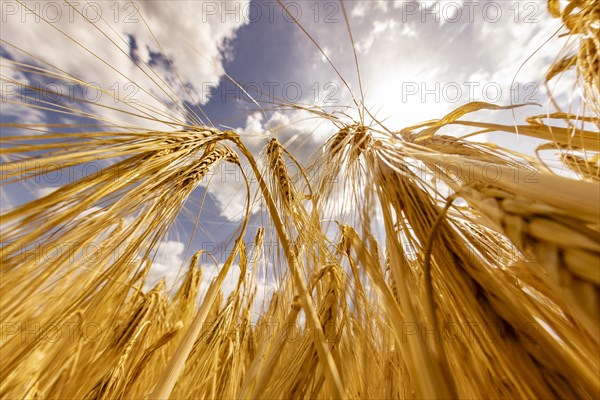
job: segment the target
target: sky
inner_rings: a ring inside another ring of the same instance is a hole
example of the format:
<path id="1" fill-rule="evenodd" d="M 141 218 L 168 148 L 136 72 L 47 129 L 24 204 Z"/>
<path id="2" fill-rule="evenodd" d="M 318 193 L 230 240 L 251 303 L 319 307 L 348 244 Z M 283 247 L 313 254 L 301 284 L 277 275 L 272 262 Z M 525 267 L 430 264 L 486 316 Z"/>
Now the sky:
<path id="1" fill-rule="evenodd" d="M 168 115 L 171 119 L 237 130 L 244 138 L 253 152 L 259 154 L 267 139 L 276 135 L 301 161 L 305 162 L 336 129 L 334 125 L 304 110 L 290 109 L 290 103 L 323 109 L 348 119 L 357 118 L 363 105 L 392 131 L 440 116 L 469 101 L 484 101 L 505 106 L 512 103 L 539 103 L 539 113 L 547 112 L 547 96 L 540 71 L 545 71 L 566 42 L 556 36 L 561 24 L 548 15 L 545 1 L 312 1 L 285 1 L 285 9 L 275 1 L 158 1 L 119 2 L 110 0 L 69 2 L 1 0 L 2 122 L 75 123 L 86 119 L 63 113 L 53 105 L 51 111 L 29 107 L 32 95 L 18 89 L 18 84 L 37 84 L 64 93 L 84 93 L 91 102 L 79 107 L 102 120 L 121 125 L 133 125 L 156 129 L 174 129 L 162 123 L 126 114 L 142 104 L 153 107 L 153 115 Z M 192 249 L 186 251 L 194 219 L 182 214 L 163 242 L 154 261 L 153 279 L 167 276 L 172 282 L 179 268 L 198 249 L 210 250 L 222 256 L 242 215 L 245 193 L 238 175 L 217 170 L 214 183 L 209 186 L 200 227 L 192 241 Z M 4 188 L 1 197 L 3 210 L 54 190 L 64 182 L 36 182 L 34 186 Z M 480 112 L 477 117 L 510 124 L 536 112 L 534 106 L 514 111 Z M 487 135 L 475 140 L 492 140 L 504 146 L 530 152 L 538 142 L 506 135 Z M 53 70 L 54 74 L 45 76 L 17 70 L 14 63 L 25 63 Z M 204 185 L 193 192 L 189 208 L 193 211 L 207 190 Z M 559 84 L 554 90 L 560 97 L 573 95 Z M 456 128 L 447 134 L 459 136 L 464 132 Z M 19 134 L 6 127 L 1 135 Z M 51 104 L 73 105 L 62 99 Z M 258 215 L 253 226 L 261 224 Z M 82 177 L 81 170 L 72 177 Z"/>

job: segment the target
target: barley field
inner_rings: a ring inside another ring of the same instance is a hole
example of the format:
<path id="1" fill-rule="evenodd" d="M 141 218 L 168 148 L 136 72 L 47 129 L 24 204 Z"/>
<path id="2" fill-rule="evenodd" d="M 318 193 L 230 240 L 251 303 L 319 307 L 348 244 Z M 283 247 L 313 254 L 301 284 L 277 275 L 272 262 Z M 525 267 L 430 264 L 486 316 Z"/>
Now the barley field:
<path id="1" fill-rule="evenodd" d="M 411 109 L 400 93 L 384 91 L 412 67 L 410 52 L 395 60 L 367 51 L 387 41 L 376 25 L 371 43 L 358 26 L 383 12 L 404 11 L 389 27 L 416 41 L 414 50 L 429 54 L 428 68 L 444 68 L 436 48 L 418 35 L 445 40 L 447 32 L 460 32 L 447 16 L 446 23 L 402 25 L 402 18 L 424 17 L 438 2 L 274 2 L 264 9 L 258 2 L 71 1 L 47 2 L 5 0 L 0 43 L 2 96 L 1 139 L 0 395 L 2 399 L 359 399 L 600 398 L 600 3 L 594 0 L 540 1 L 540 17 L 557 25 L 542 31 L 526 50 L 513 42 L 497 49 L 481 49 L 502 59 L 516 53 L 523 66 L 498 71 L 508 79 L 527 65 L 545 94 L 541 102 L 520 96 L 506 101 L 431 101 L 429 107 Z M 223 17 L 238 9 L 270 25 L 265 37 L 279 38 L 266 10 L 273 12 L 302 53 L 275 47 L 264 60 L 256 53 L 237 68 L 287 61 L 285 69 L 322 83 L 309 93 L 341 98 L 335 107 L 291 98 L 288 83 L 284 97 L 244 84 L 233 72 L 236 42 L 248 46 L 253 21 L 240 22 Z M 239 115 L 220 115 L 218 97 L 236 91 Z M 486 57 L 466 46 L 453 62 L 468 68 Z M 206 94 L 192 78 L 203 76 L 230 85 Z M 494 40 L 503 41 L 501 24 L 489 24 Z M 544 50 L 551 55 L 527 62 Z M 316 24 L 334 17 L 337 23 Z"/>

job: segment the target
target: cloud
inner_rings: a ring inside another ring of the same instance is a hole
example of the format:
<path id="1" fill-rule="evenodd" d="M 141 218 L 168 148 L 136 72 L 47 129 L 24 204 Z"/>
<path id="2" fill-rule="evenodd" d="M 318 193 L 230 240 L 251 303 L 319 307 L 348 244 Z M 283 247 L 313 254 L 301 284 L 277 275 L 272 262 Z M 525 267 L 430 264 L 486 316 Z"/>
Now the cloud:
<path id="1" fill-rule="evenodd" d="M 485 101 L 505 105 L 515 102 L 546 101 L 542 83 L 544 72 L 565 42 L 555 38 L 545 43 L 560 27 L 560 20 L 551 18 L 541 3 L 463 2 L 358 1 L 346 3 L 359 59 L 362 82 L 369 109 L 392 130 L 435 118 L 439 118 L 461 105 L 473 101 Z M 304 164 L 336 130 L 333 125 L 314 118 L 306 111 L 294 110 L 283 112 L 275 111 L 266 116 L 259 112 L 248 115 L 245 125 L 237 129 L 251 144 L 252 151 L 257 154 L 265 143 L 261 135 L 277 136 Z M 334 14 L 338 23 L 326 23 L 323 17 L 313 20 L 314 12 L 308 3 L 303 5 L 301 23 L 331 59 L 358 98 L 360 94 L 350 41 L 341 10 Z M 323 57 L 305 36 L 299 36 L 298 46 L 289 49 L 288 57 L 293 63 L 282 63 L 281 68 L 294 74 L 294 79 L 299 82 L 336 82 L 338 90 L 335 96 L 337 108 L 358 119 L 357 111 L 341 108 L 353 102 L 350 95 L 332 68 L 321 63 Z M 244 192 L 222 185 L 210 188 L 223 215 L 231 219 L 240 209 L 231 205 L 243 203 L 231 196 Z M 504 135 L 502 140 L 510 141 L 512 148 L 528 152 L 535 146 L 525 137 L 518 143 L 513 136 Z M 482 113 L 496 121 L 512 124 L 512 112 Z M 301 103 L 314 104 L 311 91 L 305 90 Z M 518 119 L 529 113 L 530 109 L 516 111 Z M 282 71 L 264 71 L 277 77 Z M 303 52 L 303 58 L 294 57 L 293 52 Z M 462 134 L 461 130 L 455 129 L 449 134 Z M 297 28 L 291 25 L 286 29 L 293 30 Z"/>
<path id="2" fill-rule="evenodd" d="M 23 106 L 21 103 L 26 97 L 22 94 L 19 87 L 15 82 L 20 82 L 27 85 L 31 83 L 26 74 L 16 69 L 9 68 L 3 62 L 2 74 L 3 76 L 0 80 L 0 97 L 2 104 L 2 121 L 7 121 L 13 119 L 17 119 L 21 121 L 26 121 L 32 124 L 40 124 L 44 122 L 44 112 L 35 108 Z M 3 128 L 10 132 L 14 128 Z"/>
<path id="3" fill-rule="evenodd" d="M 13 208 L 14 206 L 5 188 L 1 186 L 0 187 L 0 213 L 3 213 Z"/>
<path id="4" fill-rule="evenodd" d="M 119 1 L 111 2 L 73 2 L 73 8 L 66 2 L 53 2 L 25 1 L 23 6 L 15 2 L 2 3 L 2 37 L 11 44 L 1 47 L 11 60 L 37 64 L 54 72 L 63 84 L 54 88 L 57 93 L 68 94 L 75 82 L 63 72 L 75 76 L 86 90 L 82 95 L 93 104 L 84 105 L 91 112 L 110 121 L 139 125 L 149 128 L 165 128 L 164 124 L 127 114 L 120 111 L 143 114 L 147 117 L 177 121 L 186 119 L 184 99 L 191 103 L 206 103 L 208 94 L 203 92 L 203 85 L 208 82 L 218 82 L 223 73 L 222 51 L 235 35 L 235 31 L 246 21 L 242 18 L 222 18 L 222 13 L 208 13 L 206 2 L 189 1 L 165 2 L 156 1 L 140 2 Z M 219 7 L 244 6 L 248 1 L 219 2 Z M 17 81 L 24 82 L 23 76 L 12 75 Z M 34 54 L 40 60 L 35 60 L 26 53 Z M 98 87 L 104 88 L 106 92 L 98 91 Z M 48 84 L 43 78 L 36 78 Z"/>
<path id="5" fill-rule="evenodd" d="M 172 240 L 167 240 L 160 243 L 152 264 L 147 281 L 148 283 L 148 287 L 151 287 L 163 278 L 165 278 L 168 288 L 172 285 L 182 265 L 185 246 L 183 242 Z"/>
<path id="6" fill-rule="evenodd" d="M 327 120 L 317 119 L 310 112 L 303 110 L 297 110 L 285 114 L 277 111 L 271 114 L 267 121 L 261 112 L 253 113 L 247 117 L 245 126 L 235 129 L 244 137 L 244 142 L 253 154 L 261 171 L 263 166 L 261 152 L 270 137 L 276 137 L 291 152 L 301 165 L 306 166 L 312 156 L 327 138 L 335 132 L 335 126 Z M 212 172 L 212 178 L 208 183 L 208 192 L 213 198 L 218 207 L 221 216 L 233 222 L 239 222 L 245 217 L 247 193 L 246 185 L 239 170 L 229 164 L 222 164 Z M 258 183 L 248 162 L 243 158 L 242 163 L 242 169 L 246 174 L 250 182 L 250 198 L 254 200 L 254 195 L 259 189 Z M 292 172 L 299 170 L 292 161 L 288 159 L 288 169 Z M 251 210 L 254 214 L 260 210 L 260 202 L 254 202 Z"/>
<path id="7" fill-rule="evenodd" d="M 54 192 L 61 187 L 38 187 L 40 188 L 36 188 L 35 193 L 38 198 L 41 198 L 46 196 Z"/>
<path id="8" fill-rule="evenodd" d="M 165 279 L 168 289 L 173 284 L 180 270 L 181 265 L 185 261 L 184 268 L 188 267 L 189 260 L 182 260 L 186 245 L 182 242 L 174 240 L 166 240 L 161 242 L 150 269 L 149 275 L 147 280 L 146 289 L 150 288 L 157 284 L 160 280 Z M 257 294 L 253 307 L 253 311 L 257 316 L 264 299 L 269 299 L 276 289 L 276 284 L 273 278 L 264 274 L 262 271 L 256 271 L 253 284 L 257 289 Z M 199 265 L 202 275 L 198 301 L 203 302 L 209 286 L 212 280 L 217 276 L 225 264 L 203 263 Z M 235 262 L 231 267 L 221 286 L 221 292 L 223 296 L 223 300 L 233 292 L 237 286 L 240 275 L 240 266 Z M 180 273 L 178 279 L 183 278 Z M 246 273 L 250 274 L 250 270 Z"/>
<path id="9" fill-rule="evenodd" d="M 413 1 L 357 2 L 346 3 L 359 60 L 362 83 L 367 105 L 393 131 L 423 121 L 440 117 L 466 102 L 482 100 L 498 104 L 509 104 L 513 77 L 521 86 L 521 95 L 515 100 L 525 102 L 529 93 L 522 86 L 531 83 L 540 88 L 539 102 L 547 100 L 540 86 L 545 71 L 565 42 L 555 38 L 545 43 L 561 26 L 560 20 L 551 18 L 543 3 Z M 302 19 L 303 26 L 327 53 L 356 96 L 360 99 L 359 87 L 351 44 L 341 10 L 335 14 L 338 23 L 326 23 L 323 18 L 314 21 L 309 17 Z M 339 90 L 336 94 L 340 111 L 345 104 L 352 104 L 351 96 L 333 69 L 327 66 L 314 67 L 322 56 L 314 45 L 303 63 L 296 62 L 290 67 L 322 83 L 332 81 L 337 82 Z M 313 16 L 307 4 L 301 15 Z M 356 111 L 343 110 L 357 118 Z M 308 93 L 304 101 L 312 102 Z"/>
<path id="10" fill-rule="evenodd" d="M 258 318 L 264 301 L 267 305 L 270 299 L 278 286 L 272 276 L 265 276 L 261 270 L 254 273 L 253 285 L 256 289 L 256 295 L 252 305 L 251 312 L 254 318 Z M 223 266 L 222 262 L 218 267 L 213 264 L 201 264 L 202 274 L 202 280 L 199 298 L 200 303 L 205 298 L 208 288 L 212 280 L 216 277 Z M 240 276 L 240 269 L 238 264 L 233 264 L 225 278 L 221 286 L 221 292 L 223 296 L 223 301 L 236 289 Z M 251 271 L 247 271 L 246 283 L 249 284 L 249 280 Z M 268 262 L 266 268 L 274 268 Z"/>

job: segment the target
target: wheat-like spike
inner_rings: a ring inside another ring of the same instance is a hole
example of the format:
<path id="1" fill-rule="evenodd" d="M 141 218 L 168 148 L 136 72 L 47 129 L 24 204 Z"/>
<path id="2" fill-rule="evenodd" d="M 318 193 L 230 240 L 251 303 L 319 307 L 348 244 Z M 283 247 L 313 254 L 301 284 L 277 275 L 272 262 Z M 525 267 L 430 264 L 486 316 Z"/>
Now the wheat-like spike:
<path id="1" fill-rule="evenodd" d="M 182 187 L 188 187 L 195 188 L 198 183 L 207 175 L 211 168 L 221 161 L 226 161 L 239 164 L 239 159 L 236 153 L 229 148 L 218 145 L 209 145 L 200 159 L 196 162 L 185 168 L 181 175 L 177 177 L 178 185 Z"/>
<path id="2" fill-rule="evenodd" d="M 270 167 L 272 171 L 274 188 L 278 194 L 282 205 L 289 210 L 296 201 L 297 197 L 296 189 L 289 174 L 280 144 L 277 139 L 270 139 L 267 145 L 266 152 Z"/>
<path id="3" fill-rule="evenodd" d="M 561 159 L 564 164 L 570 169 L 579 175 L 582 179 L 594 182 L 600 182 L 600 164 L 591 160 L 572 154 L 562 154 Z"/>
<path id="4" fill-rule="evenodd" d="M 330 153 L 332 158 L 337 158 L 338 154 L 342 153 L 347 143 L 347 139 L 353 126 L 348 125 L 339 130 L 336 134 L 331 137 L 326 144 Z"/>
<path id="5" fill-rule="evenodd" d="M 542 266 L 554 281 L 570 293 L 587 313 L 598 322 L 600 311 L 600 244 L 597 239 L 598 231 L 586 225 L 585 221 L 578 220 L 574 217 L 562 215 L 560 211 L 542 204 L 538 204 L 505 191 L 491 188 L 465 189 L 465 196 L 484 212 L 520 250 L 526 253 L 533 250 Z"/>
<path id="6" fill-rule="evenodd" d="M 557 0 L 548 0 L 548 9 L 553 16 L 562 19 L 567 30 L 567 34 L 576 38 L 552 66 L 546 76 L 547 81 L 572 68 L 577 69 L 578 80 L 582 84 L 586 98 L 597 118 L 600 116 L 600 98 L 599 94 L 600 82 L 600 63 L 599 58 L 600 54 L 600 28 L 597 23 L 600 18 L 600 6 L 596 0 L 570 0 L 563 5 Z"/>

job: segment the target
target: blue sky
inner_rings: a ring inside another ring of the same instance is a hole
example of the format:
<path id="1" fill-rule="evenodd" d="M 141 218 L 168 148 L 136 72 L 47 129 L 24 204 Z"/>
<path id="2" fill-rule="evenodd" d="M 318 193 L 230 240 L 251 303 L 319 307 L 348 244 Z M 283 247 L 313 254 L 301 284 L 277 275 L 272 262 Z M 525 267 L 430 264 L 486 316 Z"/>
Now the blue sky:
<path id="1" fill-rule="evenodd" d="M 34 109 L 5 99 L 18 99 L 20 92 L 14 90 L 15 83 L 50 85 L 61 81 L 13 69 L 15 61 L 44 66 L 35 56 L 85 82 L 94 82 L 108 91 L 144 103 L 184 120 L 183 102 L 198 111 L 204 123 L 210 122 L 199 112 L 200 108 L 218 128 L 234 128 L 248 140 L 250 148 L 258 154 L 269 136 L 277 135 L 303 163 L 336 128 L 329 122 L 315 119 L 305 111 L 276 108 L 268 102 L 270 93 L 281 100 L 326 108 L 329 112 L 346 112 L 351 119 L 359 117 L 351 95 L 361 98 L 352 48 L 341 3 L 334 1 L 285 1 L 289 11 L 323 49 L 348 85 L 349 89 L 309 38 L 276 2 L 234 1 L 158 1 L 139 2 L 136 9 L 130 2 L 92 1 L 78 3 L 75 10 L 62 2 L 25 2 L 35 15 L 15 1 L 2 1 L 2 122 L 77 122 L 77 117 Z M 467 102 L 483 100 L 504 105 L 514 102 L 538 102 L 545 106 L 547 99 L 540 72 L 545 70 L 565 43 L 558 39 L 545 43 L 561 26 L 547 15 L 545 1 L 345 1 L 345 5 L 359 62 L 365 105 L 392 130 L 429 119 L 436 118 Z M 202 216 L 201 230 L 195 235 L 188 257 L 198 248 L 222 248 L 228 244 L 240 215 L 244 197 L 242 184 L 217 172 L 217 184 L 211 185 Z M 183 260 L 193 221 L 183 214 L 162 245 L 156 260 L 156 276 L 173 275 Z M 131 104 L 117 103 L 106 95 L 95 104 L 77 105 L 104 119 L 165 130 L 164 125 L 123 114 L 102 104 L 129 111 Z M 3 210 L 55 189 L 58 183 L 38 182 L 25 188 L 12 185 L 2 191 Z M 529 152 L 537 143 L 504 135 L 479 138 Z M 480 117 L 512 124 L 512 112 L 480 113 Z M 206 189 L 201 187 L 194 191 L 189 208 L 192 217 Z M 248 99 L 225 74 L 250 90 L 261 107 Z M 518 118 L 538 112 L 528 109 L 515 111 Z M 564 96 L 571 94 L 560 86 L 555 89 Z M 510 92 L 513 80 L 517 83 L 518 93 Z M 58 84 L 61 91 L 70 86 Z M 460 129 L 448 134 L 461 135 Z M 253 88 L 266 92 L 259 95 Z"/>

